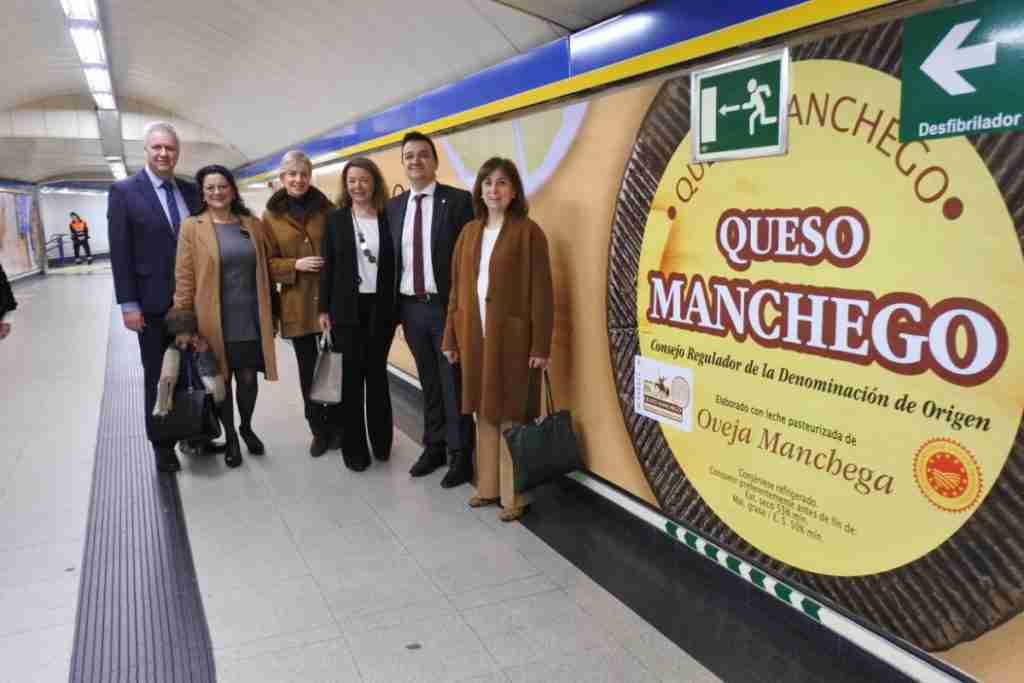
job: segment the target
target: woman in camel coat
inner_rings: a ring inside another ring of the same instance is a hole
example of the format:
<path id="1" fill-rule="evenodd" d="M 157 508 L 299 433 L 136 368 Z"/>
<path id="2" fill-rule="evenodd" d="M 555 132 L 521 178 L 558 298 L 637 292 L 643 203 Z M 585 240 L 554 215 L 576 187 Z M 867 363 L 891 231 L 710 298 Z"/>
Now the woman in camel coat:
<path id="1" fill-rule="evenodd" d="M 228 395 L 219 408 L 227 444 L 226 463 L 233 468 L 241 463 L 238 435 L 242 436 L 250 453 L 260 455 L 265 447 L 252 430 L 251 421 L 258 391 L 256 371 L 262 371 L 267 380 L 277 380 L 277 372 L 274 342 L 275 325 L 268 260 L 271 246 L 266 227 L 242 204 L 233 175 L 225 167 L 206 166 L 196 175 L 203 199 L 198 213 L 181 223 L 176 260 L 174 304 L 167 317 L 167 324 L 179 346 L 196 342 L 196 334 L 208 343 L 217 358 L 220 371 L 228 384 Z M 235 384 L 240 418 L 238 434 L 235 430 L 231 388 L 233 379 Z"/>
<path id="2" fill-rule="evenodd" d="M 308 156 L 300 150 L 291 150 L 283 156 L 280 168 L 281 189 L 268 200 L 262 219 L 268 229 L 271 240 L 270 271 L 272 280 L 281 285 L 281 335 L 291 340 L 297 362 L 305 415 L 313 437 L 309 450 L 312 457 L 322 456 L 334 440 L 333 447 L 340 447 L 336 410 L 309 400 L 320 340 L 319 313 L 320 272 L 325 262 L 320 250 L 327 214 L 336 207 L 320 190 L 311 185 L 312 163 Z"/>
<path id="3" fill-rule="evenodd" d="M 553 318 L 552 278 L 546 237 L 540 227 L 527 217 L 528 209 L 520 176 L 512 160 L 493 158 L 483 165 L 474 184 L 473 201 L 477 219 L 463 227 L 453 255 L 451 294 L 442 349 L 450 362 L 462 364 L 462 411 L 476 414 L 478 438 L 476 460 L 478 494 L 468 502 L 473 508 L 500 502 L 504 509 L 500 516 L 504 522 L 519 518 L 526 507 L 526 499 L 516 496 L 512 484 L 512 464 L 501 432 L 539 414 L 540 381 L 528 382 L 528 374 L 546 369 L 550 355 Z M 528 396 L 530 386 L 536 390 Z"/>

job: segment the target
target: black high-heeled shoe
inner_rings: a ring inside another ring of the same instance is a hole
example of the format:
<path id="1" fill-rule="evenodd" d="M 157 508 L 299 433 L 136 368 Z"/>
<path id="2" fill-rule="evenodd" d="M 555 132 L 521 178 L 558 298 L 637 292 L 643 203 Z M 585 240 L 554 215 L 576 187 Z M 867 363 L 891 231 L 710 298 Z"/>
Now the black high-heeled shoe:
<path id="1" fill-rule="evenodd" d="M 226 441 L 225 450 L 225 464 L 231 468 L 236 468 L 242 464 L 242 456 L 238 439 Z"/>
<path id="2" fill-rule="evenodd" d="M 251 455 L 262 455 L 265 453 L 265 449 L 264 445 L 257 435 L 253 432 L 251 428 L 241 427 L 238 432 L 242 439 L 246 444 L 247 449 Z"/>

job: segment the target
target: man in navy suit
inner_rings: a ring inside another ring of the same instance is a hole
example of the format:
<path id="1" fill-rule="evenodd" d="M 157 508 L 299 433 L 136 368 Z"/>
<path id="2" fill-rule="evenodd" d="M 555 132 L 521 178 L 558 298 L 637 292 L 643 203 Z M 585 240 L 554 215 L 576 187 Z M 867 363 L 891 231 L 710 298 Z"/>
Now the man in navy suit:
<path id="1" fill-rule="evenodd" d="M 157 122 L 147 126 L 144 137 L 146 165 L 140 172 L 111 186 L 108 197 L 108 225 L 116 298 L 121 307 L 124 326 L 138 335 L 144 372 L 145 392 L 145 412 L 147 433 L 154 447 L 158 470 L 173 473 L 181 468 L 174 450 L 175 444 L 155 441 L 152 432 L 152 413 L 155 403 L 163 354 L 169 343 L 164 324 L 164 316 L 172 304 L 176 250 L 180 222 L 200 206 L 198 192 L 194 184 L 175 178 L 174 171 L 180 152 L 179 140 L 175 129 L 169 123 Z"/>
<path id="2" fill-rule="evenodd" d="M 441 350 L 450 289 L 451 259 L 456 241 L 464 225 L 474 218 L 470 192 L 436 182 L 438 159 L 433 140 L 414 130 L 404 136 L 401 149 L 402 163 L 412 189 L 391 199 L 386 207 L 396 249 L 401 321 L 405 338 L 414 357 L 424 399 L 424 451 L 409 473 L 414 477 L 423 476 L 443 465 L 450 456 L 450 468 L 440 484 L 447 489 L 471 480 L 474 431 L 472 416 L 461 414 L 461 374 L 458 367 L 448 363 Z"/>

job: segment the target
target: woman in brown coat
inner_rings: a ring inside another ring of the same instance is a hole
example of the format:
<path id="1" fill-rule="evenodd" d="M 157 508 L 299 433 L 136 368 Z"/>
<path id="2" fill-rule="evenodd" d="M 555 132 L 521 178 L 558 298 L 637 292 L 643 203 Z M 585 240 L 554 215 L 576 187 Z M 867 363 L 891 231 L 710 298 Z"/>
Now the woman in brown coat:
<path id="1" fill-rule="evenodd" d="M 473 199 L 477 219 L 463 227 L 453 255 L 451 294 L 442 349 L 450 362 L 462 364 L 462 411 L 477 414 L 477 494 L 468 502 L 473 508 L 500 502 L 504 509 L 499 518 L 510 522 L 523 514 L 528 500 L 514 493 L 512 463 L 501 432 L 538 414 L 540 382 L 527 382 L 528 374 L 546 369 L 550 355 L 553 314 L 552 278 L 546 237 L 540 227 L 527 217 L 528 207 L 520 176 L 512 160 L 494 157 L 481 167 L 474 186 Z"/>
<path id="2" fill-rule="evenodd" d="M 309 400 L 320 339 L 318 318 L 319 280 L 324 261 L 320 250 L 326 215 L 335 206 L 321 191 L 311 185 L 312 163 L 308 156 L 300 150 L 291 150 L 283 156 L 280 168 L 280 179 L 283 187 L 270 198 L 262 220 L 269 230 L 272 246 L 270 269 L 272 280 L 281 285 L 281 329 L 283 337 L 291 339 L 297 362 L 306 418 L 313 437 L 309 452 L 314 457 L 322 456 L 330 445 L 341 446 L 336 424 L 340 421 L 331 417 L 328 408 Z"/>
<path id="3" fill-rule="evenodd" d="M 208 343 L 218 359 L 219 368 L 227 383 L 227 396 L 219 408 L 226 439 L 226 462 L 231 468 L 242 464 L 238 440 L 239 433 L 251 454 L 260 455 L 265 447 L 252 430 L 251 423 L 258 391 L 257 371 L 263 371 L 267 380 L 277 380 L 271 284 L 268 264 L 270 241 L 266 227 L 244 206 L 231 173 L 221 165 L 202 167 L 196 177 L 203 199 L 199 211 L 181 223 L 176 260 L 174 304 L 167 317 L 167 327 L 175 333 L 178 347 L 197 343 L 197 334 Z M 235 382 L 240 419 L 239 430 L 235 431 L 232 395 L 232 378 Z"/>

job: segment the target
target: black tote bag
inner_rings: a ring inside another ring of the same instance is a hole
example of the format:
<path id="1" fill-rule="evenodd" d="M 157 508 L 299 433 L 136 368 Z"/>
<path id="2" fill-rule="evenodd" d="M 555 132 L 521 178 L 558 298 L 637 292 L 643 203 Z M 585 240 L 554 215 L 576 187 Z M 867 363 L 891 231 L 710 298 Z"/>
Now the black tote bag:
<path id="1" fill-rule="evenodd" d="M 166 416 L 153 416 L 152 423 L 154 441 L 212 440 L 220 436 L 221 432 L 220 424 L 215 412 L 213 398 L 207 393 L 195 367 L 192 351 L 185 351 L 183 355 L 182 371 L 175 389 L 172 408 Z"/>
<path id="2" fill-rule="evenodd" d="M 583 468 L 573 427 L 571 413 L 567 410 L 555 411 L 552 400 L 550 380 L 546 369 L 543 374 L 546 391 L 547 414 L 506 430 L 504 435 L 513 463 L 514 490 L 518 495 L 575 470 Z M 530 386 L 527 393 L 527 403 L 533 388 L 533 379 L 537 373 L 531 373 Z"/>

